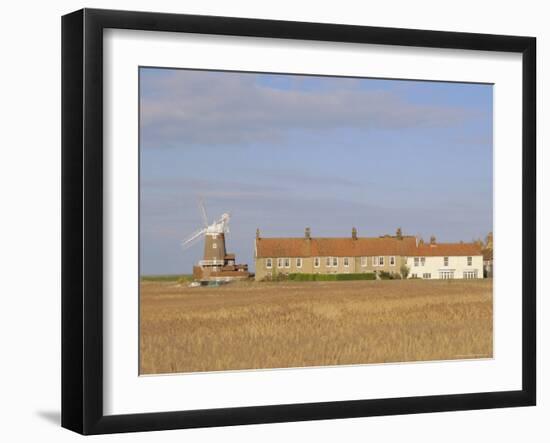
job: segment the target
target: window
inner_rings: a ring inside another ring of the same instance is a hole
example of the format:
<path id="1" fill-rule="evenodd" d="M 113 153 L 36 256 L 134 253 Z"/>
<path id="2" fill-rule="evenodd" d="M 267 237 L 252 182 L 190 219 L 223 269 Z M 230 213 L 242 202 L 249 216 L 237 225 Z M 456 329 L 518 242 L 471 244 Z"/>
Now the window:
<path id="1" fill-rule="evenodd" d="M 331 262 L 332 264 L 331 258 L 332 257 L 326 257 L 326 267 L 331 267 Z"/>
<path id="2" fill-rule="evenodd" d="M 377 258 L 376 256 L 372 258 L 373 264 L 373 266 L 378 266 L 378 256 Z"/>
<path id="3" fill-rule="evenodd" d="M 423 279 L 431 279 L 431 273 L 423 273 Z"/>
<path id="4" fill-rule="evenodd" d="M 449 257 L 444 257 L 444 266 L 448 266 L 449 264 Z"/>
<path id="5" fill-rule="evenodd" d="M 283 258 L 278 258 L 277 261 L 277 267 L 279 268 L 283 268 Z"/>
<path id="6" fill-rule="evenodd" d="M 361 257 L 361 265 L 362 267 L 366 267 L 367 265 L 367 257 Z"/>
<path id="7" fill-rule="evenodd" d="M 395 266 L 395 256 L 390 256 L 389 262 L 390 264 L 390 266 Z"/>
<path id="8" fill-rule="evenodd" d="M 333 257 L 332 263 L 333 267 L 337 267 L 338 265 L 338 257 Z"/>
<path id="9" fill-rule="evenodd" d="M 213 243 L 212 246 L 213 249 L 217 249 L 217 244 L 215 243 Z"/>
<path id="10" fill-rule="evenodd" d="M 415 279 L 418 278 L 418 274 L 416 273 L 412 273 L 411 276 L 411 278 Z"/>
<path id="11" fill-rule="evenodd" d="M 453 279 L 454 277 L 454 272 L 452 271 L 440 271 L 439 274 L 439 278 L 442 279 Z"/>
<path id="12" fill-rule="evenodd" d="M 284 260 L 284 264 L 285 268 L 290 268 L 290 258 L 285 258 Z"/>
<path id="13" fill-rule="evenodd" d="M 344 259 L 344 267 L 349 267 L 349 259 L 350 258 L 346 257 Z"/>
<path id="14" fill-rule="evenodd" d="M 468 266 L 472 266 L 472 257 L 470 256 L 468 257 L 467 258 L 467 264 Z"/>
<path id="15" fill-rule="evenodd" d="M 380 266 L 384 266 L 384 258 L 386 257 L 380 256 L 379 259 L 379 264 Z"/>
<path id="16" fill-rule="evenodd" d="M 320 268 L 320 259 L 319 257 L 315 257 L 314 260 L 314 267 L 318 268 L 319 266 Z"/>
<path id="17" fill-rule="evenodd" d="M 414 266 L 417 267 L 419 266 L 419 257 L 415 257 L 414 260 Z"/>
<path id="18" fill-rule="evenodd" d="M 266 261 L 266 268 L 271 269 L 272 267 L 272 258 L 267 258 Z"/>
<path id="19" fill-rule="evenodd" d="M 302 266 L 302 258 L 296 258 L 296 266 L 297 268 L 301 268 Z"/>
<path id="20" fill-rule="evenodd" d="M 425 266 L 426 259 L 424 258 L 426 257 L 421 257 L 420 262 L 421 262 L 421 266 Z"/>
<path id="21" fill-rule="evenodd" d="M 477 271 L 465 271 L 463 274 L 463 278 L 466 279 L 476 279 L 477 277 Z"/>

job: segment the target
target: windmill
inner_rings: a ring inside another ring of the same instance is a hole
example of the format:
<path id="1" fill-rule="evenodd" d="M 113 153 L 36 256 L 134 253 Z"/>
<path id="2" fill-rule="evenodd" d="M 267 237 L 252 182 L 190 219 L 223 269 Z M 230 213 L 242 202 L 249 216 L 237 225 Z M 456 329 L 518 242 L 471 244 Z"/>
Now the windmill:
<path id="1" fill-rule="evenodd" d="M 206 209 L 202 201 L 198 201 L 203 223 L 203 227 L 195 232 L 182 242 L 182 247 L 185 249 L 189 248 L 198 241 L 204 237 L 204 250 L 203 259 L 199 261 L 198 265 L 193 267 L 193 273 L 194 279 L 203 282 L 225 282 L 237 279 L 247 278 L 249 276 L 248 269 L 248 265 L 235 265 L 235 255 L 226 253 L 225 236 L 229 231 L 229 227 L 230 213 L 223 213 L 220 218 L 209 224 Z"/>

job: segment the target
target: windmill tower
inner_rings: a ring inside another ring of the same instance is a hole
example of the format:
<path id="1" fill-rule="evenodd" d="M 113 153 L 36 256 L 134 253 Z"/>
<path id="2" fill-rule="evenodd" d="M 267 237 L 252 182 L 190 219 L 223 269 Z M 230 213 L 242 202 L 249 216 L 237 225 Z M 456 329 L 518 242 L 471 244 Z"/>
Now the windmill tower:
<path id="1" fill-rule="evenodd" d="M 223 213 L 219 219 L 209 223 L 204 203 L 200 202 L 199 203 L 204 226 L 181 243 L 184 248 L 188 248 L 204 236 L 204 250 L 203 257 L 193 269 L 193 275 L 195 280 L 202 282 L 227 282 L 233 280 L 246 278 L 249 276 L 248 269 L 248 265 L 244 264 L 239 265 L 235 264 L 235 255 L 226 253 L 225 235 L 229 232 L 229 227 L 230 213 Z"/>

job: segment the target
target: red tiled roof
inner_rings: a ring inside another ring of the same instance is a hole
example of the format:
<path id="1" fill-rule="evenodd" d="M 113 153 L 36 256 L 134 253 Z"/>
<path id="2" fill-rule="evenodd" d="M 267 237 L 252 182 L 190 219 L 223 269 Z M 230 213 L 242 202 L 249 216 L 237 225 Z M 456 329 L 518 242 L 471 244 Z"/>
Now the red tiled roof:
<path id="1" fill-rule="evenodd" d="M 377 256 L 473 256 L 482 255 L 480 245 L 473 243 L 442 243 L 417 245 L 415 237 L 404 237 L 400 239 L 392 237 L 369 238 L 365 237 L 351 238 L 312 238 L 308 239 L 302 238 L 262 238 L 256 239 L 256 253 L 258 258 L 277 257 L 317 257 L 336 256 L 340 257 Z"/>
<path id="2" fill-rule="evenodd" d="M 419 256 L 475 256 L 482 255 L 480 246 L 475 243 L 438 243 L 434 244 L 424 244 L 418 246 L 417 251 L 414 255 Z"/>
<path id="3" fill-rule="evenodd" d="M 350 238 L 313 238 L 309 239 L 303 238 L 264 238 L 256 239 L 256 245 L 257 257 L 313 257 L 336 256 L 340 257 L 351 256 L 349 257 L 358 256 L 396 255 L 407 256 L 412 254 L 416 247 L 416 239 L 413 237 L 405 237 L 400 240 L 396 238 L 370 238 L 360 237 L 356 239 Z"/>

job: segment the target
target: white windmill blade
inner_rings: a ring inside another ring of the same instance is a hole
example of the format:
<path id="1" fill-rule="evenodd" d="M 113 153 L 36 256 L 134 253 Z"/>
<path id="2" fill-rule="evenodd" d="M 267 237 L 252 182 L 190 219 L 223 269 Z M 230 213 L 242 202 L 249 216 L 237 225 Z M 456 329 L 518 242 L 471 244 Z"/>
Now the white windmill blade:
<path id="1" fill-rule="evenodd" d="M 185 250 L 189 249 L 197 243 L 198 243 L 201 238 L 201 236 L 199 236 L 192 239 L 185 241 L 187 242 L 182 242 L 182 249 Z"/>
<path id="2" fill-rule="evenodd" d="M 203 221 L 204 227 L 207 227 L 208 225 L 208 221 L 206 209 L 202 200 L 203 199 L 199 199 L 199 208 L 200 208 Z"/>
<path id="3" fill-rule="evenodd" d="M 225 225 L 227 225 L 228 224 L 231 217 L 231 214 L 226 212 L 219 217 L 218 223 L 222 223 Z"/>
<path id="4" fill-rule="evenodd" d="M 190 240 L 183 243 L 182 244 L 182 249 L 185 250 L 189 249 L 199 242 L 199 241 L 201 238 L 201 236 L 199 236 L 195 238 Z"/>
<path id="5" fill-rule="evenodd" d="M 187 240 L 182 241 L 182 247 L 185 248 L 190 247 L 193 242 L 194 241 L 198 239 L 206 232 L 206 228 L 203 228 L 196 232 L 186 239 Z"/>
<path id="6" fill-rule="evenodd" d="M 229 226 L 229 222 L 231 218 L 231 214 L 232 213 L 228 212 L 223 215 L 225 215 L 224 222 L 224 229 L 226 233 L 229 233 L 230 231 Z"/>

